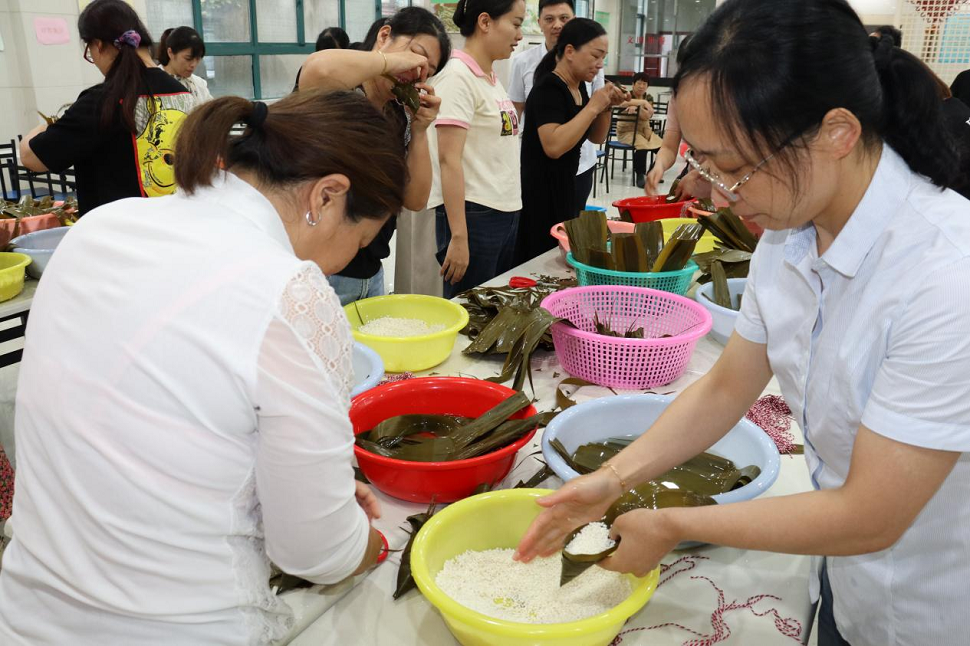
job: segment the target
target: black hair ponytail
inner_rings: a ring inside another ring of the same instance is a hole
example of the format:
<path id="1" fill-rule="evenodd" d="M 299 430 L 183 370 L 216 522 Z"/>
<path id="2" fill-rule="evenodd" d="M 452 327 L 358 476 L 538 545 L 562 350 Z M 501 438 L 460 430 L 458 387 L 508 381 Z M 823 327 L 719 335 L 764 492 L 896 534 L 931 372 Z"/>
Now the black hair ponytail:
<path id="1" fill-rule="evenodd" d="M 130 133 L 137 134 L 134 114 L 139 95 L 150 91 L 145 80 L 147 69 L 139 53 L 139 48 L 152 48 L 152 39 L 147 29 L 129 4 L 123 0 L 95 0 L 81 12 L 78 21 L 78 29 L 81 40 L 90 46 L 94 40 L 100 40 L 104 47 L 117 47 L 118 53 L 105 77 L 103 105 L 100 124 L 102 129 L 110 128 L 120 112 L 122 124 Z M 154 110 L 154 102 L 149 101 L 149 111 Z"/>
<path id="2" fill-rule="evenodd" d="M 740 150 L 747 147 L 762 157 L 772 154 L 787 166 L 793 187 L 797 187 L 797 151 L 818 129 L 828 111 L 841 107 L 853 113 L 861 124 L 863 143 L 871 148 L 883 140 L 901 155 L 912 171 L 924 175 L 940 188 L 954 184 L 958 162 L 956 150 L 945 133 L 940 96 L 930 73 L 913 55 L 893 46 L 892 36 L 884 33 L 880 39 L 870 39 L 857 14 L 845 0 L 729 0 L 720 6 L 678 51 L 679 69 L 674 81 L 675 94 L 687 79 L 706 76 L 713 115 Z"/>
<path id="3" fill-rule="evenodd" d="M 591 41 L 607 34 L 603 26 L 593 20 L 582 18 L 573 18 L 563 27 L 556 45 L 545 55 L 536 68 L 534 79 L 534 83 L 538 84 L 543 78 L 554 71 L 558 61 L 564 54 L 567 46 L 572 45 L 574 49 L 578 50 Z"/>
<path id="4" fill-rule="evenodd" d="M 874 61 L 883 93 L 883 116 L 880 131 L 885 142 L 900 154 L 912 170 L 926 176 L 938 186 L 947 187 L 955 185 L 959 168 L 958 154 L 951 135 L 945 130 L 942 100 L 936 80 L 927 70 L 924 63 L 909 52 L 893 45 L 893 36 L 884 33 L 880 38 L 870 37 Z"/>
<path id="5" fill-rule="evenodd" d="M 187 26 L 165 29 L 158 41 L 156 60 L 165 67 L 171 61 L 168 52 L 169 48 L 176 54 L 186 49 L 190 50 L 192 58 L 203 58 L 206 52 L 205 45 L 199 33 L 193 28 Z"/>

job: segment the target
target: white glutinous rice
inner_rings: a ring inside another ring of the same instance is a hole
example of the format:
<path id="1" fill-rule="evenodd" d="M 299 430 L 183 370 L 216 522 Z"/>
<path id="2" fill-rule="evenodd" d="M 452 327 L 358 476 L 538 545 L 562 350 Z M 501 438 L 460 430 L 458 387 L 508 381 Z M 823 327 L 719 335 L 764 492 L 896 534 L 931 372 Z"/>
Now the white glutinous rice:
<path id="1" fill-rule="evenodd" d="M 359 328 L 359 332 L 370 335 L 386 337 L 410 337 L 427 335 L 442 331 L 447 327 L 443 324 L 436 324 L 430 325 L 426 322 L 419 319 L 392 317 L 381 317 L 367 322 Z"/>
<path id="2" fill-rule="evenodd" d="M 577 555 L 587 555 L 598 554 L 615 546 L 615 541 L 609 538 L 609 528 L 605 523 L 599 522 L 594 522 L 586 525 L 581 530 L 570 542 L 565 549 L 566 553 Z"/>
<path id="3" fill-rule="evenodd" d="M 632 585 L 626 576 L 597 567 L 591 567 L 564 586 L 560 587 L 561 557 L 536 558 L 528 564 L 512 561 L 513 549 L 493 549 L 482 551 L 467 551 L 447 561 L 436 577 L 436 584 L 451 598 L 468 608 L 497 619 L 534 624 L 560 623 L 580 620 L 608 611 L 626 599 L 632 593 Z"/>

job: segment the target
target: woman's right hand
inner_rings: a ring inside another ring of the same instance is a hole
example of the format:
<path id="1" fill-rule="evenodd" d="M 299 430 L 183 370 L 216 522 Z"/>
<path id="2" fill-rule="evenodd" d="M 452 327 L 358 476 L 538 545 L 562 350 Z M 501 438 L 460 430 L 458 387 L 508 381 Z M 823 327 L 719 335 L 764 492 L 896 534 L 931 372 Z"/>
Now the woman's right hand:
<path id="1" fill-rule="evenodd" d="M 521 540 L 513 559 L 527 563 L 537 556 L 549 556 L 562 549 L 566 538 L 572 531 L 587 523 L 600 520 L 613 502 L 623 493 L 618 478 L 608 469 L 602 469 L 572 480 L 552 494 L 536 500 L 539 505 L 548 508 L 537 517 Z"/>
<path id="2" fill-rule="evenodd" d="M 417 75 L 415 79 L 417 82 L 424 83 L 428 77 L 429 69 L 428 59 L 424 56 L 408 50 L 394 52 L 382 52 L 386 60 L 386 69 L 384 73 L 394 76 L 415 72 Z"/>
<path id="3" fill-rule="evenodd" d="M 444 280 L 453 284 L 459 282 L 464 276 L 469 265 L 470 255 L 468 243 L 466 238 L 452 236 L 446 255 L 439 274 L 444 277 Z"/>

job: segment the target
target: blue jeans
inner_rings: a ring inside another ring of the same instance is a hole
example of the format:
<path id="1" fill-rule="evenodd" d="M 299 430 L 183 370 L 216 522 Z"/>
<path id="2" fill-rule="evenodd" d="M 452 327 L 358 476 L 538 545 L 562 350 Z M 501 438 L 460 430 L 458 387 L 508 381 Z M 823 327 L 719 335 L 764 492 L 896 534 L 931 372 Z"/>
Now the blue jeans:
<path id="1" fill-rule="evenodd" d="M 821 595 L 818 613 L 818 646 L 852 646 L 840 635 L 835 621 L 833 607 L 833 597 L 827 572 L 827 564 L 823 564 L 821 575 Z"/>
<path id="2" fill-rule="evenodd" d="M 465 202 L 465 215 L 468 234 L 469 264 L 463 279 L 454 284 L 445 281 L 443 287 L 444 297 L 449 299 L 461 292 L 479 285 L 512 268 L 512 264 L 519 219 L 519 212 L 503 212 L 470 202 Z M 437 249 L 436 258 L 441 265 L 444 261 L 451 238 L 451 233 L 444 205 L 436 208 L 436 239 Z"/>
<path id="3" fill-rule="evenodd" d="M 338 296 L 342 306 L 358 300 L 375 296 L 385 295 L 383 266 L 375 275 L 369 279 L 361 279 L 335 275 L 329 276 L 327 280 Z"/>

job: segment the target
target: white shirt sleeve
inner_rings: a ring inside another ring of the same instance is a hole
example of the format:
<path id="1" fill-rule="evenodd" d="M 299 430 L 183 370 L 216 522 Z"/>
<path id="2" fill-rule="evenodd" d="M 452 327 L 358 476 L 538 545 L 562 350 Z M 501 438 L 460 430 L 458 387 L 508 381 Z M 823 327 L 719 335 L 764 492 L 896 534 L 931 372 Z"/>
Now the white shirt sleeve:
<path id="1" fill-rule="evenodd" d="M 350 382 L 352 373 L 352 337 L 338 300 L 318 267 L 306 265 L 290 281 L 282 294 L 278 313 L 270 322 L 259 354 L 256 398 L 259 429 L 256 463 L 256 490 L 262 509 L 266 551 L 270 559 L 284 571 L 318 583 L 333 583 L 348 577 L 362 561 L 367 545 L 370 524 L 356 500 L 352 466 L 354 438 L 348 415 Z"/>
<path id="2" fill-rule="evenodd" d="M 970 259 L 963 258 L 949 266 L 931 268 L 935 275 L 920 284 L 914 292 L 905 296 L 908 302 L 902 315 L 893 322 L 885 357 L 880 365 L 861 422 L 875 432 L 901 442 L 926 448 L 964 452 L 970 450 L 970 371 L 967 366 L 970 355 L 970 276 Z"/>
<path id="3" fill-rule="evenodd" d="M 525 85 L 524 71 L 526 66 L 526 61 L 529 57 L 524 52 L 512 58 L 512 66 L 508 90 L 508 94 L 511 101 L 518 103 L 525 103 L 527 97 Z"/>
<path id="4" fill-rule="evenodd" d="M 747 280 L 739 314 L 736 320 L 734 329 L 740 336 L 754 343 L 767 344 L 767 330 L 760 312 L 760 305 L 758 299 L 757 277 L 759 261 L 768 255 L 766 251 L 758 252 L 764 246 L 759 246 L 751 258 Z"/>

